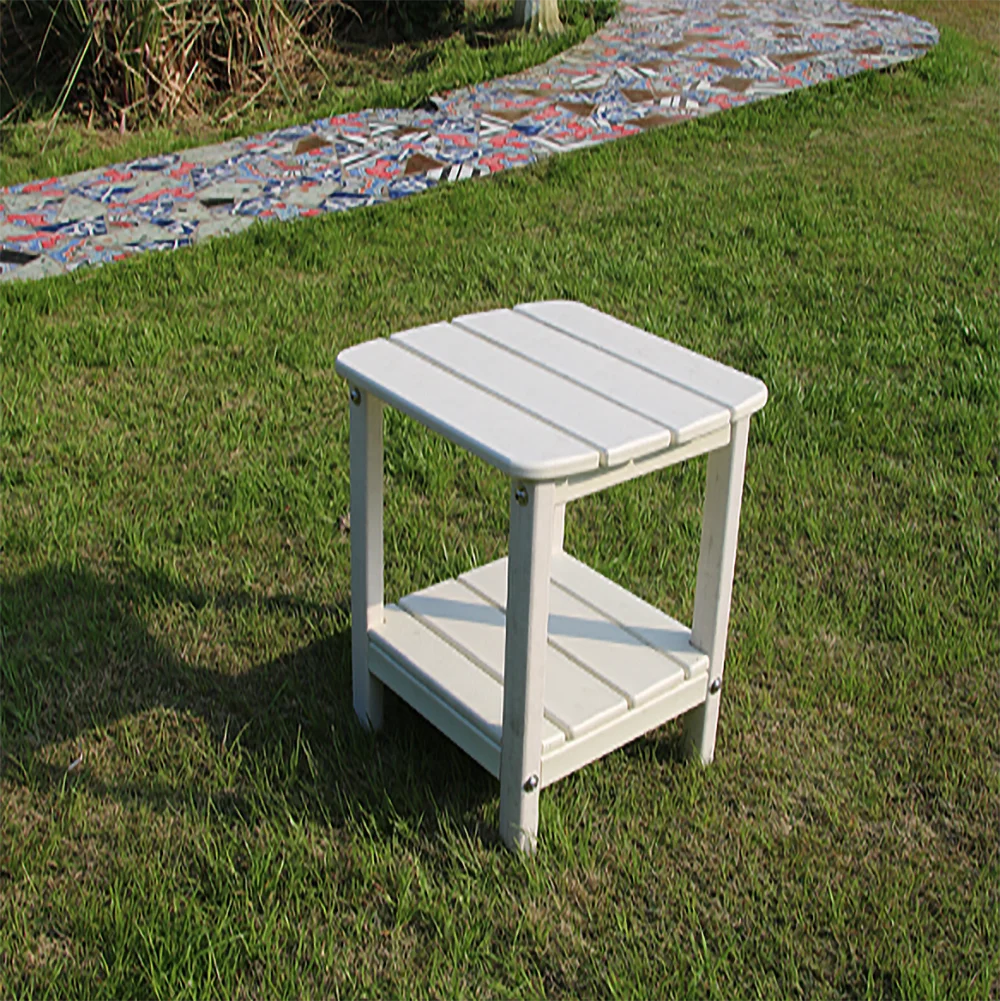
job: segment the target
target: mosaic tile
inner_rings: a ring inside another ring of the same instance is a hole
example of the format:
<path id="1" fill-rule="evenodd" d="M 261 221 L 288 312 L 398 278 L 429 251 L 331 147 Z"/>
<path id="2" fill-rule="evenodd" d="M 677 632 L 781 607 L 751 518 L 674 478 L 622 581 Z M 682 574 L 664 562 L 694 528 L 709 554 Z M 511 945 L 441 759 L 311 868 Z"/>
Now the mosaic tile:
<path id="1" fill-rule="evenodd" d="M 581 149 L 785 94 L 796 89 L 918 58 L 939 41 L 934 26 L 904 14 L 856 8 L 840 0 L 651 0 L 622 6 L 616 17 L 583 43 L 528 71 L 432 97 L 422 109 L 368 109 L 177 153 L 152 156 L 89 171 L 0 188 L 0 281 L 38 278 L 104 264 L 143 252 L 173 250 L 213 237 L 236 233 L 259 221 L 282 221 L 380 204 L 450 183 L 525 166 L 551 155 Z"/>

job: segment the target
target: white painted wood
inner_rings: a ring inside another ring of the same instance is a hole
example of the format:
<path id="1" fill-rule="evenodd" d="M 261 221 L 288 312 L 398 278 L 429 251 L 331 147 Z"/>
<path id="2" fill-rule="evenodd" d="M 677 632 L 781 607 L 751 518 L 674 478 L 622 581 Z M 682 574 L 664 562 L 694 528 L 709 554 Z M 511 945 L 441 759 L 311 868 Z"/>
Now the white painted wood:
<path id="1" fill-rule="evenodd" d="M 500 782 L 500 836 L 510 849 L 533 854 L 537 845 L 547 641 L 549 611 L 551 543 L 554 514 L 554 489 L 551 483 L 514 485 L 510 489 L 510 513 L 508 575 L 509 600 L 507 611 L 504 668 L 504 706 Z"/>
<path id="2" fill-rule="evenodd" d="M 706 654 L 692 646 L 690 629 L 652 605 L 646 602 L 568 554 L 561 553 L 554 557 L 551 572 L 553 583 L 598 611 L 650 646 L 664 653 L 682 668 L 686 677 L 708 670 L 709 659 Z"/>
<path id="3" fill-rule="evenodd" d="M 448 579 L 400 599 L 400 606 L 440 636 L 502 684 L 505 621 L 501 612 L 457 580 Z"/>
<path id="4" fill-rule="evenodd" d="M 648 474 L 725 446 L 730 441 L 730 426 L 728 422 L 724 427 L 695 440 L 610 469 L 603 468 L 587 473 L 576 474 L 557 484 L 557 501 L 566 502 L 595 493 L 607 488 Z"/>
<path id="5" fill-rule="evenodd" d="M 437 689 L 424 684 L 425 674 L 411 657 L 383 643 L 383 636 L 377 632 L 372 635 L 369 657 L 372 672 L 409 705 L 469 755 L 489 773 L 498 778 L 500 771 L 500 743 L 474 722 L 468 705 L 442 698 Z M 644 706 L 608 721 L 579 739 L 561 742 L 542 752 L 540 788 L 548 786 L 652 729 L 688 711 L 704 698 L 704 677 L 697 676 Z M 386 608 L 387 622 L 391 620 L 393 605 Z M 496 722 L 489 729 L 498 733 L 500 724 Z"/>
<path id="6" fill-rule="evenodd" d="M 369 652 L 370 669 L 380 680 L 449 739 L 455 743 L 494 777 L 499 777 L 500 761 L 500 739 L 493 740 L 466 715 L 467 705 L 456 708 L 453 702 L 446 702 L 438 693 L 422 683 L 422 674 L 414 669 L 417 665 L 412 661 L 399 662 L 393 653 L 381 646 L 381 637 L 373 634 Z"/>
<path id="7" fill-rule="evenodd" d="M 458 317 L 453 323 L 598 393 L 669 429 L 672 443 L 681 444 L 720 428 L 731 421 L 729 410 L 718 403 L 649 371 L 522 314 L 507 309 Z"/>
<path id="8" fill-rule="evenodd" d="M 383 694 L 381 682 L 370 674 L 368 663 L 368 630 L 381 624 L 383 617 L 383 408 L 380 401 L 366 392 L 361 392 L 359 402 L 350 404 L 350 474 L 352 649 L 352 684 L 354 709 L 363 726 L 376 731 L 382 726 Z"/>
<path id="9" fill-rule="evenodd" d="M 502 684 L 504 675 L 505 639 L 506 620 L 502 610 L 459 580 L 446 580 L 402 599 L 400 605 L 424 625 L 450 644 L 480 670 Z M 620 694 L 588 673 L 559 651 L 550 649 L 547 660 L 545 694 L 546 725 L 543 729 L 543 751 L 562 741 L 564 733 L 573 739 L 626 710 L 626 701 Z M 500 572 L 506 582 L 506 559 Z"/>
<path id="10" fill-rule="evenodd" d="M 404 665 L 425 687 L 458 712 L 499 747 L 501 736 L 503 691 L 502 683 L 452 646 L 419 620 L 398 606 L 388 606 L 385 610 L 385 621 L 370 633 L 372 642 L 377 643 L 400 664 Z M 565 739 L 560 731 L 556 744 Z"/>
<path id="11" fill-rule="evenodd" d="M 767 398 L 767 388 L 760 380 L 577 302 L 551 301 L 515 306 L 515 312 L 532 317 L 572 336 L 719 402 L 729 408 L 734 422 L 748 416 L 765 405 Z"/>
<path id="12" fill-rule="evenodd" d="M 529 479 L 552 479 L 599 467 L 600 453 L 595 447 L 570 436 L 491 395 L 388 340 L 374 340 L 345 350 L 337 357 L 336 370 L 354 385 L 361 387 L 513 477 Z"/>
<path id="13" fill-rule="evenodd" d="M 705 501 L 693 616 L 691 641 L 694 646 L 708 654 L 710 662 L 706 698 L 704 703 L 685 718 L 685 740 L 690 752 L 706 764 L 713 760 L 722 690 L 711 693 L 712 682 L 722 682 L 738 536 L 749 422 L 747 418 L 735 424 L 730 445 L 710 454 L 707 467 Z"/>
<path id="14" fill-rule="evenodd" d="M 648 731 L 690 710 L 704 700 L 705 675 L 698 674 L 655 699 L 621 717 L 612 720 L 578 740 L 574 740 L 543 754 L 541 784 L 543 788 L 637 738 Z"/>
<path id="15" fill-rule="evenodd" d="M 456 326 L 436 324 L 394 334 L 392 340 L 449 371 L 561 430 L 598 448 L 603 466 L 616 466 L 628 460 L 667 447 L 672 439 L 669 430 L 549 370 L 534 364 Z"/>
<path id="16" fill-rule="evenodd" d="M 533 851 L 537 844 L 538 790 L 676 715 L 685 714 L 685 744 L 707 764 L 714 754 L 722 677 L 724 665 L 750 413 L 764 405 L 768 390 L 757 380 L 578 304 L 551 301 L 469 316 L 350 348 L 337 359 L 337 370 L 361 391 L 359 403 L 351 406 L 352 651 L 355 712 L 367 727 L 382 723 L 382 686 L 385 682 L 501 781 L 501 837 L 513 850 Z M 510 508 L 510 557 L 402 599 L 402 608 L 382 606 L 382 401 L 388 402 L 512 476 Z M 710 454 L 692 630 L 563 553 L 566 502 L 706 452 Z"/>
<path id="17" fill-rule="evenodd" d="M 561 588 L 551 588 L 549 605 L 548 638 L 550 645 L 572 658 L 594 675 L 626 697 L 630 707 L 642 705 L 683 681 L 684 669 L 681 664 L 655 649 Z M 461 580 L 501 607 L 506 606 L 508 569 L 502 559 L 460 576 Z M 669 619 L 663 616 L 664 630 L 668 628 Z"/>
<path id="18" fill-rule="evenodd" d="M 564 545 L 565 533 L 565 522 L 566 504 L 564 502 L 555 504 L 553 527 L 553 535 L 552 540 L 554 553 L 562 551 Z"/>

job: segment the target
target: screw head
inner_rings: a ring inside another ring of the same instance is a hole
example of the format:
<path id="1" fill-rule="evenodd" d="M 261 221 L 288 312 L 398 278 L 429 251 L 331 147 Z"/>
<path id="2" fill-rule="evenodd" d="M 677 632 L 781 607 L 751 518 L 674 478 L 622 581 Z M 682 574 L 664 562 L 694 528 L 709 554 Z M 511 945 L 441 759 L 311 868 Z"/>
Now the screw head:
<path id="1" fill-rule="evenodd" d="M 525 792 L 533 792 L 538 786 L 539 780 L 537 775 L 530 775 L 525 781 L 523 787 Z"/>
<path id="2" fill-rule="evenodd" d="M 520 487 L 514 491 L 514 498 L 519 505 L 524 506 L 528 504 L 528 494 L 526 488 Z"/>
<path id="3" fill-rule="evenodd" d="M 722 678 L 715 678 L 711 683 L 709 687 L 710 694 L 714 695 L 718 693 L 721 689 L 722 685 Z"/>
<path id="4" fill-rule="evenodd" d="M 361 394 L 360 390 L 356 387 L 351 387 L 350 392 L 350 398 L 351 402 L 355 405 L 359 405 L 361 401 Z"/>

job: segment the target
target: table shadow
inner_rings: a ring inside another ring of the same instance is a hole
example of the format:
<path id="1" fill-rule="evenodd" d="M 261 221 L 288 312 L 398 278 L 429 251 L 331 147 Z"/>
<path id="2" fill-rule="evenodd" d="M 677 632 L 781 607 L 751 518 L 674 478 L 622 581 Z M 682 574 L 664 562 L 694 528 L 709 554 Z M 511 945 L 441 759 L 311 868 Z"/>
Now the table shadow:
<path id="1" fill-rule="evenodd" d="M 5 780 L 43 793 L 70 783 L 124 803 L 142 801 L 156 809 L 200 809 L 210 800 L 215 810 L 251 821 L 262 814 L 287 818 L 289 811 L 336 827 L 359 815 L 377 829 L 392 831 L 402 816 L 412 825 L 435 827 L 441 815 L 479 841 L 495 842 L 495 834 L 477 818 L 483 806 L 499 794 L 495 780 L 411 709 L 387 692 L 385 730 L 373 736 L 359 726 L 351 703 L 348 599 L 343 596 L 325 606 L 293 596 L 264 597 L 243 591 L 212 591 L 171 581 L 165 574 L 129 568 L 110 579 L 85 568 L 53 564 L 39 571 L 0 579 L 0 621 L 3 638 L 2 760 Z M 338 623 L 332 632 L 298 649 L 230 675 L 191 661 L 152 633 L 139 611 L 162 604 L 184 604 L 197 611 L 210 603 L 238 614 L 243 608 L 294 617 L 308 616 Z M 169 779 L 170 747 L 160 748 L 159 770 L 136 769 L 128 778 L 109 780 L 105 769 L 91 767 L 102 745 L 120 739 L 123 724 L 140 732 L 152 713 L 166 709 L 190 727 L 204 727 L 215 752 L 229 753 L 236 742 L 242 762 L 235 781 L 226 786 L 207 776 L 184 784 Z M 270 795 L 260 795 L 260 775 L 270 775 Z"/>

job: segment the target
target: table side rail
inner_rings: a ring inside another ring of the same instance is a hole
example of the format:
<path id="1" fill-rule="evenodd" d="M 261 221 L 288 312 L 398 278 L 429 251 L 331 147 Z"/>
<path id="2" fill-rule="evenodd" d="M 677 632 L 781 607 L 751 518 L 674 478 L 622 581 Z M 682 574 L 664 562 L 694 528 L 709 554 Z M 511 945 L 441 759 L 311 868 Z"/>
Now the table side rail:
<path id="1" fill-rule="evenodd" d="M 593 762 L 655 728 L 689 711 L 705 701 L 707 694 L 708 672 L 703 670 L 661 696 L 636 708 L 577 739 L 558 746 L 542 756 L 540 786 L 545 787 Z"/>
<path id="2" fill-rule="evenodd" d="M 685 444 L 668 448 L 640 459 L 632 460 L 621 465 L 572 475 L 556 483 L 556 504 L 563 504 L 583 497 L 713 451 L 725 447 L 731 439 L 731 424 Z"/>

